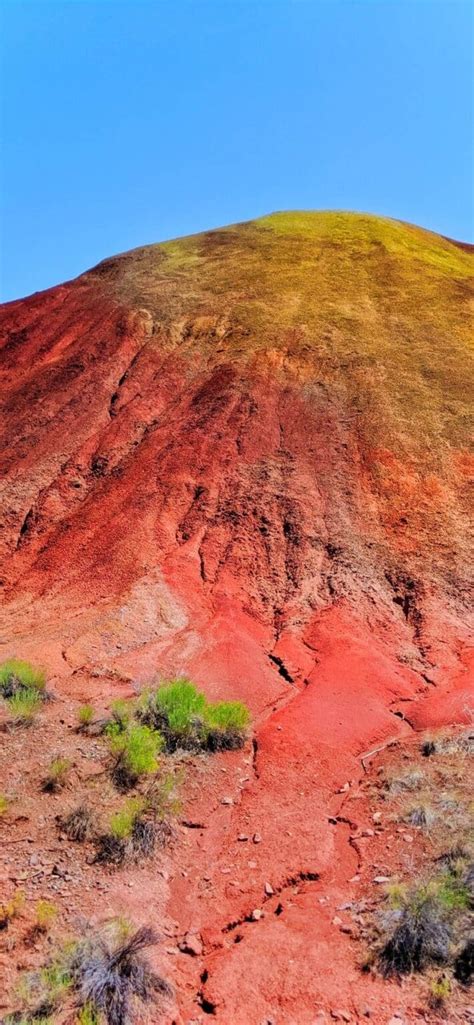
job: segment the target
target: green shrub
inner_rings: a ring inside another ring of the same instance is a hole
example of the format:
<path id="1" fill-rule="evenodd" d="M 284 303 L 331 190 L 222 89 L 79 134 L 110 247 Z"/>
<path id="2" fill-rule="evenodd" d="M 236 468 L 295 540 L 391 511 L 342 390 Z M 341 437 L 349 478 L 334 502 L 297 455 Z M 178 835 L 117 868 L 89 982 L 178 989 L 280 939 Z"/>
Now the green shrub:
<path id="1" fill-rule="evenodd" d="M 450 980 L 447 976 L 442 976 L 437 979 L 433 980 L 430 985 L 430 1004 L 435 1009 L 440 1009 L 443 1007 L 446 1000 L 450 995 L 452 991 L 452 988 Z"/>
<path id="2" fill-rule="evenodd" d="M 92 723 L 94 719 L 95 712 L 94 707 L 90 704 L 85 704 L 77 710 L 77 718 L 78 724 L 80 728 L 84 729 Z"/>
<path id="3" fill-rule="evenodd" d="M 132 722 L 133 716 L 135 709 L 135 703 L 124 699 L 115 699 L 111 705 L 111 716 L 104 731 L 110 735 L 115 735 L 120 732 L 124 732 Z"/>
<path id="4" fill-rule="evenodd" d="M 42 697 L 38 690 L 25 688 L 17 691 L 7 698 L 6 702 L 14 725 L 25 726 L 31 725 L 37 713 L 42 702 Z"/>
<path id="5" fill-rule="evenodd" d="M 6 929 L 10 922 L 20 914 L 25 902 L 25 894 L 23 890 L 18 889 L 10 900 L 0 906 L 0 930 Z"/>
<path id="6" fill-rule="evenodd" d="M 80 1010 L 77 1019 L 77 1025 L 100 1025 L 100 1018 L 98 1012 L 91 1004 L 87 1003 Z"/>
<path id="7" fill-rule="evenodd" d="M 162 730 L 168 741 L 172 741 L 174 746 L 187 746 L 197 738 L 202 728 L 206 706 L 205 696 L 197 691 L 196 687 L 189 681 L 183 678 L 172 681 L 162 686 L 150 696 L 150 710 L 155 719 L 158 728 Z"/>
<path id="8" fill-rule="evenodd" d="M 0 793 L 0 818 L 5 815 L 8 811 L 10 802 L 4 793 Z"/>
<path id="9" fill-rule="evenodd" d="M 123 732 L 109 734 L 109 743 L 111 752 L 115 759 L 112 774 L 114 782 L 121 788 L 126 789 L 136 784 L 141 777 L 155 773 L 158 767 L 158 755 L 163 747 L 163 742 L 159 733 L 147 725 L 139 724 L 129 725 Z"/>
<path id="10" fill-rule="evenodd" d="M 37 932 L 47 932 L 57 916 L 58 912 L 56 905 L 49 901 L 45 900 L 39 900 L 36 906 L 34 927 Z"/>
<path id="11" fill-rule="evenodd" d="M 29 663 L 15 658 L 4 661 L 0 666 L 0 693 L 5 698 L 10 698 L 20 690 L 35 690 L 43 694 L 46 686 L 46 678 L 43 669 L 36 668 Z"/>
<path id="12" fill-rule="evenodd" d="M 142 814 L 145 806 L 145 801 L 141 798 L 132 798 L 126 802 L 124 806 L 112 815 L 110 822 L 110 833 L 114 838 L 124 840 L 130 838 L 132 834 L 134 824 L 138 816 Z"/>
<path id="13" fill-rule="evenodd" d="M 130 799 L 111 816 L 108 831 L 96 837 L 96 861 L 120 866 L 127 861 L 139 861 L 152 855 L 157 845 L 165 846 L 172 832 L 169 820 L 178 807 L 175 792 L 176 783 L 173 777 L 166 777 L 161 782 L 154 781 L 144 796 Z"/>
<path id="14" fill-rule="evenodd" d="M 238 748 L 242 746 L 250 719 L 249 711 L 242 702 L 219 702 L 207 706 L 205 713 L 204 728 L 207 747 L 211 750 L 216 750 Z"/>
<path id="15" fill-rule="evenodd" d="M 71 766 L 70 760 L 60 756 L 56 756 L 51 760 L 47 774 L 43 780 L 40 788 L 45 792 L 51 793 L 55 793 L 59 791 L 65 786 Z"/>
<path id="16" fill-rule="evenodd" d="M 449 912 L 454 911 L 463 911 L 468 910 L 471 905 L 472 897 L 469 887 L 460 874 L 454 871 L 445 874 L 438 880 L 434 884 L 434 892 L 441 906 Z"/>
<path id="17" fill-rule="evenodd" d="M 144 812 L 145 802 L 143 798 L 131 798 L 122 807 L 111 816 L 108 831 L 97 836 L 95 843 L 96 847 L 96 855 L 95 860 L 100 863 L 109 863 L 117 866 L 132 859 L 134 854 L 133 843 L 133 833 L 135 824 Z"/>
<path id="18" fill-rule="evenodd" d="M 162 686 L 153 692 L 145 694 L 137 713 L 142 720 L 162 732 L 168 752 L 179 748 L 191 750 L 214 750 L 241 747 L 245 741 L 246 730 L 249 723 L 249 712 L 241 702 L 228 702 L 208 703 L 205 696 L 188 680 L 184 678 L 174 680 Z"/>
<path id="19" fill-rule="evenodd" d="M 60 951 L 57 957 L 39 970 L 28 972 L 23 976 L 17 990 L 25 1012 L 20 1021 L 26 1025 L 45 1025 L 53 1020 L 53 1016 L 69 995 L 71 990 L 73 979 L 70 962 L 73 952 L 76 948 L 76 944 L 72 944 Z M 10 1019 L 12 1025 L 19 1020 L 13 1014 Z"/>

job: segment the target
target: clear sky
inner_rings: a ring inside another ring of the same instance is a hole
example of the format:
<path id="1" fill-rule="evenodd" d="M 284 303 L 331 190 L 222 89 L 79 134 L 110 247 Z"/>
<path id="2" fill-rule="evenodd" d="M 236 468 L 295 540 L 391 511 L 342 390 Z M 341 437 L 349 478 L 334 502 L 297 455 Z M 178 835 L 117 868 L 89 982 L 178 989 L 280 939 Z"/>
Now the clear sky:
<path id="1" fill-rule="evenodd" d="M 73 277 L 107 256 L 139 245 L 254 217 L 279 209 L 356 209 L 395 216 L 464 240 L 472 240 L 472 82 L 471 78 L 472 4 L 464 0 L 180 0 L 61 2 L 2 0 L 2 71 L 1 298 L 13 299 Z"/>

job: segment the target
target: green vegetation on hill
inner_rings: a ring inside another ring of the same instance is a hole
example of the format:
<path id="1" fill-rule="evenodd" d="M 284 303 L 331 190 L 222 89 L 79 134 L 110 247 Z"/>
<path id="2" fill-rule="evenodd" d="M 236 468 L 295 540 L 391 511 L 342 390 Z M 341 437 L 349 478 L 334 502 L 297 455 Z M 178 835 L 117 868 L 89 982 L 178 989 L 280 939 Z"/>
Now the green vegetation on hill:
<path id="1" fill-rule="evenodd" d="M 292 374 L 305 384 L 308 396 L 316 383 L 330 387 L 333 396 L 358 418 L 360 430 L 372 444 L 390 444 L 405 453 L 430 448 L 431 441 L 440 434 L 452 443 L 465 443 L 465 419 L 468 414 L 468 364 L 471 335 L 470 307 L 473 255 L 452 241 L 412 225 L 368 214 L 296 211 L 276 213 L 256 220 L 132 251 L 100 266 L 100 277 L 125 300 L 147 308 L 163 326 L 184 317 L 210 319 L 186 331 L 186 341 L 200 358 L 212 358 L 220 337 L 230 362 L 257 363 L 261 372 L 282 373 L 290 384 Z M 180 340 L 172 331 L 168 344 L 161 333 L 158 344 L 172 347 Z"/>

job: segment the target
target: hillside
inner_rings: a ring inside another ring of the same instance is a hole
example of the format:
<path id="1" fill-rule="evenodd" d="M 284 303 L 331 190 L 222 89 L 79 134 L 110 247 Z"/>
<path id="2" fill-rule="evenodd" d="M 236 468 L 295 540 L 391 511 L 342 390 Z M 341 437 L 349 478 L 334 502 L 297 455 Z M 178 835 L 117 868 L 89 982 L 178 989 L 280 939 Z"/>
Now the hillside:
<path id="1" fill-rule="evenodd" d="M 371 985 L 380 1011 L 415 1007 L 389 983 L 366 983 L 350 950 L 351 939 L 333 928 L 318 894 L 341 899 L 358 865 L 337 792 L 349 782 L 356 789 L 363 774 L 362 756 L 416 730 L 469 721 L 473 702 L 469 505 L 473 460 L 466 443 L 472 402 L 472 253 L 469 247 L 401 222 L 356 213 L 276 213 L 258 220 L 139 249 L 105 261 L 75 280 L 1 308 L 1 573 L 3 595 L 0 660 L 15 655 L 43 665 L 60 700 L 105 702 L 158 678 L 188 674 L 213 699 L 243 699 L 253 715 L 254 740 L 244 759 L 232 752 L 225 794 L 213 777 L 207 793 L 194 794 L 203 830 L 184 830 L 190 849 L 182 873 L 156 883 L 156 901 L 185 933 L 192 928 L 204 939 L 202 953 L 176 969 L 180 1011 L 186 1024 L 210 1012 L 221 1025 L 313 1025 L 315 1010 L 351 1006 L 354 1022 Z M 304 883 L 287 912 L 244 926 L 245 942 L 227 941 L 229 930 L 260 906 L 266 882 L 277 894 Z M 120 882 L 120 898 L 136 916 L 144 901 Z M 239 834 L 262 837 L 256 847 L 235 840 Z M 34 730 L 24 740 L 34 749 Z"/>

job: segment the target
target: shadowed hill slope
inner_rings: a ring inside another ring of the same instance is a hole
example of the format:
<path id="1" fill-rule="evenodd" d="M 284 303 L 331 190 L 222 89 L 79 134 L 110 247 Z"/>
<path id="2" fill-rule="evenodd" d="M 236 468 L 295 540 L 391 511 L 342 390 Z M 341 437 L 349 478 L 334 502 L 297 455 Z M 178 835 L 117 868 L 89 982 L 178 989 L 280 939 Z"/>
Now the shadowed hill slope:
<path id="1" fill-rule="evenodd" d="M 267 824 L 279 807 L 289 835 L 280 826 L 266 856 L 285 879 L 307 866 L 318 843 L 323 865 L 332 863 L 333 843 L 308 824 L 299 781 L 318 767 L 321 801 L 366 749 L 417 722 L 462 720 L 469 701 L 469 483 L 473 462 L 467 446 L 472 374 L 472 255 L 468 248 L 413 226 L 366 214 L 278 213 L 255 221 L 141 249 L 107 260 L 74 281 L 4 307 L 1 313 L 3 653 L 41 658 L 69 690 L 98 674 L 144 682 L 153 673 L 190 672 L 211 696 L 238 696 L 249 703 L 256 720 L 262 764 L 248 803 Z M 226 966 L 212 998 L 227 1024 L 250 1023 L 248 1008 L 225 1010 Z M 288 985 L 287 1005 L 300 1006 L 316 969 L 309 958 L 306 971 Z M 231 974 L 239 993 L 249 970 L 243 945 L 233 956 Z M 277 964 L 261 969 L 275 974 L 271 1000 L 261 979 L 262 1013 L 278 998 Z M 207 912 L 213 920 L 227 913 L 222 883 Z M 413 714 L 400 717 L 399 702 L 412 702 Z"/>

